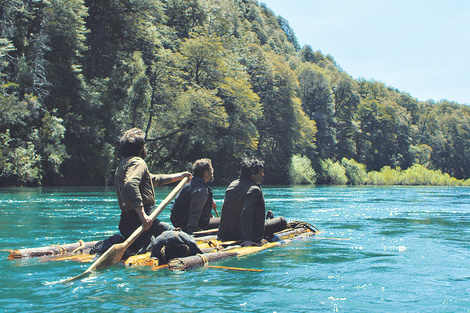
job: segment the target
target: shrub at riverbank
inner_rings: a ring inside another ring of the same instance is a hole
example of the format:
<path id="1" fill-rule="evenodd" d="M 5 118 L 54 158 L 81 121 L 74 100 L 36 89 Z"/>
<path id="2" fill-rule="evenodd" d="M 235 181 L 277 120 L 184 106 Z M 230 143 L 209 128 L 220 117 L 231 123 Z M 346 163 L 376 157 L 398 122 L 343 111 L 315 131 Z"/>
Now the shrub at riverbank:
<path id="1" fill-rule="evenodd" d="M 380 171 L 373 171 L 367 172 L 365 165 L 357 162 L 352 159 L 343 158 L 340 162 L 335 162 L 330 159 L 322 160 L 317 173 L 309 159 L 304 156 L 296 155 L 292 157 L 290 168 L 290 180 L 292 184 L 319 184 L 342 185 L 410 185 L 435 186 L 470 186 L 470 179 L 464 180 L 457 179 L 442 171 L 429 169 L 420 164 L 415 164 L 404 170 L 399 167 L 395 169 L 388 166 L 383 167 Z"/>

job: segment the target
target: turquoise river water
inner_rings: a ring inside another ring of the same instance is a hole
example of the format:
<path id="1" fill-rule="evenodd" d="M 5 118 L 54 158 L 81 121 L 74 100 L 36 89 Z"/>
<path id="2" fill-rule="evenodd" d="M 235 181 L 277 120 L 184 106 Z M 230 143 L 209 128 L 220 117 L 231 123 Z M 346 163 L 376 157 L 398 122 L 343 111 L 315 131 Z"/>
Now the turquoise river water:
<path id="1" fill-rule="evenodd" d="M 34 247 L 103 239 L 117 232 L 119 213 L 113 188 L 0 188 L 0 312 L 275 312 L 470 312 L 470 188 L 417 187 L 264 187 L 267 208 L 290 220 L 302 220 L 317 226 L 322 232 L 314 237 L 307 238 L 241 258 L 221 261 L 216 265 L 258 269 L 263 272 L 232 271 L 210 268 L 202 268 L 183 272 L 153 271 L 148 268 L 127 268 L 121 265 L 107 268 L 85 278 L 65 285 L 60 283 L 64 279 L 80 274 L 91 264 L 69 261 L 43 262 L 39 259 L 7 260 L 8 249 Z M 223 199 L 224 188 L 214 188 L 215 199 L 220 211 Z M 158 199 L 163 199 L 172 188 L 156 188 Z M 169 221 L 169 207 L 159 217 L 164 221 Z"/>

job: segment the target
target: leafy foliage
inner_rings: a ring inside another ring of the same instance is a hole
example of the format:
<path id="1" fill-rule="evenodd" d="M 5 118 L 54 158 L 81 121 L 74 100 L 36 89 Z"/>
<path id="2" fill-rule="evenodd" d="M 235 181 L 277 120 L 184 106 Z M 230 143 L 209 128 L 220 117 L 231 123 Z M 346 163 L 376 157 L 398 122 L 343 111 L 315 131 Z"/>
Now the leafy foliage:
<path id="1" fill-rule="evenodd" d="M 292 156 L 289 170 L 290 180 L 291 184 L 295 185 L 310 184 L 314 184 L 316 180 L 316 175 L 315 171 L 312 167 L 311 161 L 305 156 L 301 156 L 300 154 L 296 154 Z"/>
<path id="2" fill-rule="evenodd" d="M 347 185 L 348 180 L 345 169 L 340 162 L 335 162 L 330 159 L 326 159 L 328 160 L 321 161 L 321 174 L 318 181 L 324 184 L 343 185 Z"/>
<path id="3" fill-rule="evenodd" d="M 332 56 L 314 50 L 309 44 L 301 48 L 288 21 L 255 0 L 66 0 L 16 0 L 0 2 L 0 135 L 3 146 L 0 164 L 0 185 L 104 184 L 109 182 L 119 154 L 114 150 L 121 132 L 131 127 L 140 127 L 146 131 L 149 151 L 148 162 L 153 172 L 180 171 L 197 158 L 208 157 L 214 161 L 217 183 L 226 183 L 237 176 L 239 160 L 244 157 L 260 157 L 266 161 L 266 183 L 389 184 L 468 184 L 470 173 L 470 107 L 445 101 L 420 102 L 409 95 L 377 81 L 352 78 L 338 66 Z"/>
<path id="4" fill-rule="evenodd" d="M 348 180 L 348 184 L 353 185 L 360 185 L 367 184 L 368 182 L 368 176 L 365 165 L 357 162 L 355 160 L 351 159 L 343 158 L 341 161 L 341 165 L 343 166 L 345 170 L 345 174 Z"/>

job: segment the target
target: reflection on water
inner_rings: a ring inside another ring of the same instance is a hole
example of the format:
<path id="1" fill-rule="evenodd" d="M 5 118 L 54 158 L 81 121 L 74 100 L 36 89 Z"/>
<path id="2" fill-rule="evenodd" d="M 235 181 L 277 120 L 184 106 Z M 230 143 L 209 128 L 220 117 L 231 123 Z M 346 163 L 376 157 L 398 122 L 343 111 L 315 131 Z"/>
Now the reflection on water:
<path id="1" fill-rule="evenodd" d="M 84 279 L 65 286 L 57 282 L 83 272 L 90 265 L 71 262 L 43 262 L 37 259 L 11 261 L 6 259 L 7 252 L 3 252 L 0 261 L 0 307 L 9 312 L 93 312 L 101 311 L 138 312 L 162 311 L 191 312 L 220 311 L 224 312 L 255 311 L 263 312 L 324 311 L 363 312 L 416 311 L 447 312 L 467 311 L 470 306 L 468 291 L 470 261 L 468 247 L 470 236 L 470 188 L 404 187 L 264 187 L 267 207 L 290 221 L 299 220 L 310 222 L 323 232 L 319 235 L 238 259 L 223 260 L 219 265 L 263 269 L 262 273 L 250 272 L 236 272 L 204 268 L 182 273 L 163 271 L 154 272 L 147 268 L 126 268 L 119 266 L 105 269 Z M 119 213 L 113 188 L 0 188 L 0 249 L 31 247 L 101 239 L 117 232 Z M 215 199 L 219 209 L 222 205 L 224 188 L 214 188 Z M 171 188 L 157 188 L 159 199 L 163 199 Z M 169 208 L 159 216 L 164 221 L 169 222 Z"/>

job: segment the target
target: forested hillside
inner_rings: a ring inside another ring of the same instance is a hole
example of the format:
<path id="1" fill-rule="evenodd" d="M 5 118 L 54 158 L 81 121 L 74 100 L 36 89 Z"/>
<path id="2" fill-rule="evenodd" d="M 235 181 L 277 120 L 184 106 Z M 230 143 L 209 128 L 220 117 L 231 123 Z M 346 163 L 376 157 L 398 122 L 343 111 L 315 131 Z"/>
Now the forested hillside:
<path id="1" fill-rule="evenodd" d="M 314 50 L 315 42 L 300 48 L 289 22 L 254 0 L 0 0 L 0 185 L 92 185 L 109 183 L 118 157 L 115 144 L 123 130 L 136 126 L 146 131 L 149 154 L 147 161 L 152 172 L 170 172 L 186 170 L 190 162 L 206 156 L 213 160 L 217 183 L 224 184 L 237 176 L 239 159 L 246 156 L 260 157 L 266 161 L 266 184 L 286 184 L 292 181 L 292 164 L 312 170 L 317 183 L 336 183 L 329 173 L 336 167 L 363 169 L 368 172 L 389 169 L 405 170 L 413 166 L 446 173 L 458 179 L 468 179 L 470 175 L 470 107 L 448 102 L 419 102 L 410 95 L 376 81 L 356 80 L 341 69 L 332 56 Z M 342 183 L 356 183 L 349 173 L 349 180 Z"/>

